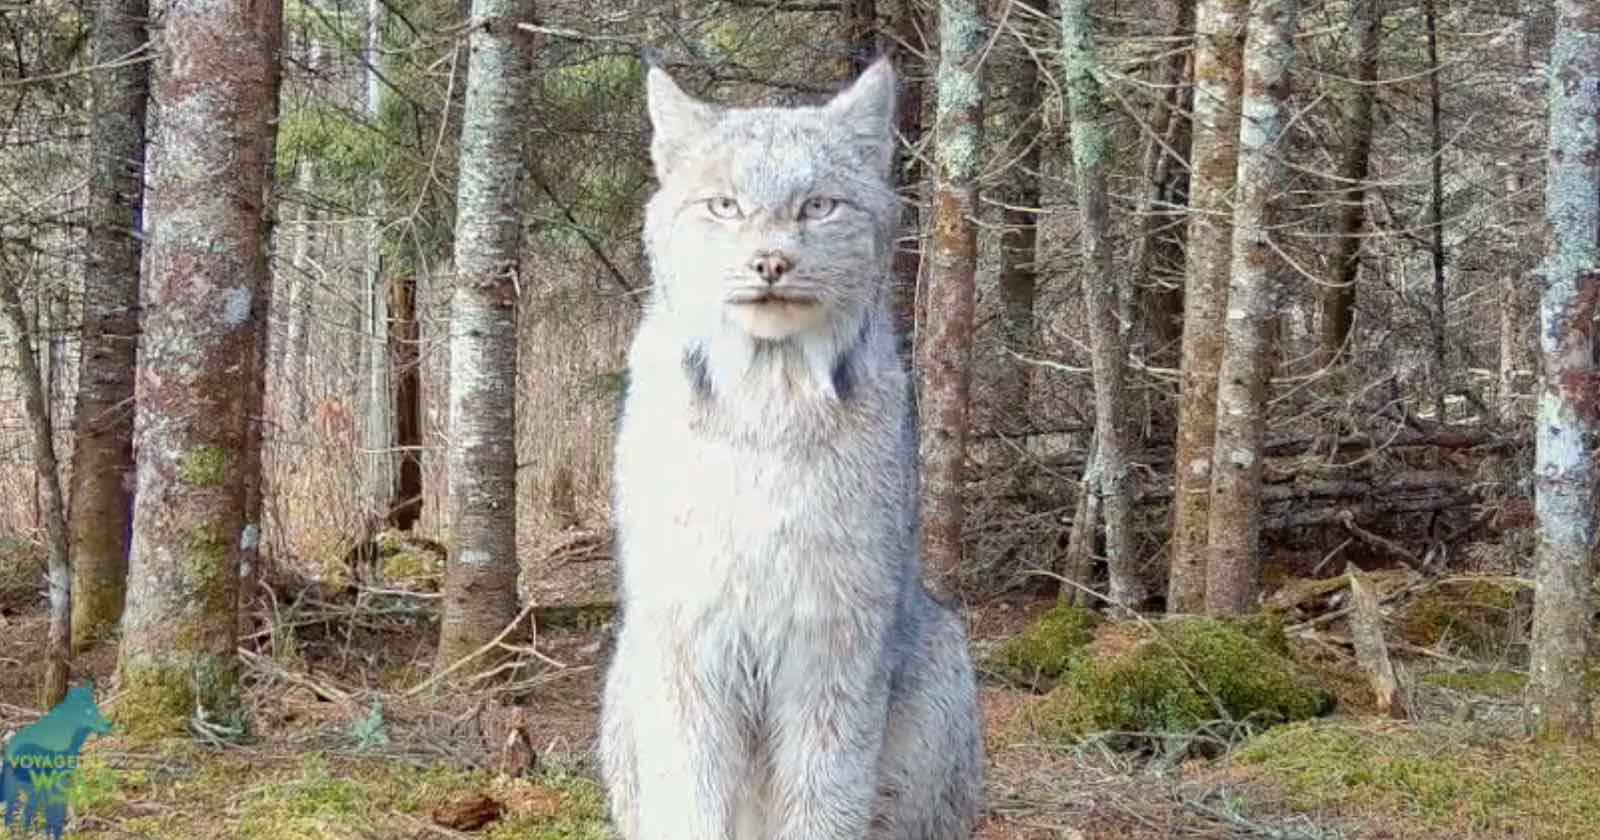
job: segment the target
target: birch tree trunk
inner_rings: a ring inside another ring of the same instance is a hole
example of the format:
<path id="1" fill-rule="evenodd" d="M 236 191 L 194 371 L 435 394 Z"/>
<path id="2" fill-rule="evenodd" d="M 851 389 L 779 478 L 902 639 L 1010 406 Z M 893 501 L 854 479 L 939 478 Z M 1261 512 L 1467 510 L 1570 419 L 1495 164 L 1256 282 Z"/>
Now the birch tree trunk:
<path id="1" fill-rule="evenodd" d="M 1281 263 L 1271 243 L 1286 168 L 1282 159 L 1289 114 L 1290 73 L 1294 58 L 1298 0 L 1253 0 L 1244 55 L 1245 73 L 1240 130 L 1232 257 L 1218 389 L 1209 522 L 1210 554 L 1207 567 L 1206 609 L 1209 614 L 1238 614 L 1254 610 L 1259 589 L 1261 504 L 1262 443 L 1271 348 L 1269 334 L 1279 295 Z"/>
<path id="2" fill-rule="evenodd" d="M 1365 214 L 1365 183 L 1368 177 L 1374 129 L 1373 111 L 1376 98 L 1381 25 L 1380 0 L 1354 0 L 1350 9 L 1350 28 L 1356 43 L 1354 62 L 1355 88 L 1348 117 L 1350 137 L 1338 170 L 1339 183 L 1343 191 L 1333 265 L 1336 275 L 1333 283 L 1322 288 L 1323 319 L 1321 324 L 1319 365 L 1326 367 L 1338 365 L 1346 359 L 1352 336 Z"/>
<path id="3" fill-rule="evenodd" d="M 73 590 L 72 643 L 80 648 L 108 636 L 117 626 L 123 611 L 132 510 L 133 469 L 133 405 L 139 300 L 146 113 L 149 89 L 149 62 L 136 61 L 94 73 L 91 137 L 94 170 L 89 185 L 89 228 L 83 300 L 84 314 L 75 414 L 77 426 L 71 473 L 70 548 Z M 91 52 L 95 65 L 103 65 L 133 54 L 147 43 L 147 0 L 97 0 L 91 34 Z"/>
<path id="4" fill-rule="evenodd" d="M 451 300 L 449 384 L 451 545 L 437 664 L 446 668 L 489 641 L 517 615 L 515 402 L 517 278 L 521 223 L 520 197 L 528 96 L 531 82 L 531 44 L 514 24 L 533 20 L 532 0 L 474 0 L 459 174 L 454 262 L 457 274 Z"/>
<path id="5" fill-rule="evenodd" d="M 237 549 L 246 537 L 246 506 L 256 455 L 249 452 L 251 391 L 262 386 L 253 371 L 263 330 L 259 297 L 269 290 L 267 248 L 282 28 L 281 6 L 275 1 L 218 0 L 208 4 L 174 4 L 166 13 L 154 94 L 162 106 L 154 143 L 160 152 L 150 184 L 150 274 L 143 290 L 144 318 L 136 392 L 137 491 L 127 600 L 119 664 L 120 695 L 115 712 L 123 731 L 137 738 L 181 732 L 186 721 L 205 721 L 231 728 L 242 724 L 236 655 Z"/>
<path id="6" fill-rule="evenodd" d="M 1222 350 L 1223 312 L 1227 302 L 1232 236 L 1232 194 L 1237 168 L 1245 18 L 1250 0 L 1199 0 L 1196 15 L 1196 36 L 1191 203 L 1185 290 L 1179 417 L 1176 443 L 1174 516 L 1168 599 L 1169 613 L 1195 613 L 1204 608 L 1212 454 L 1216 434 L 1217 376 Z"/>
<path id="7" fill-rule="evenodd" d="M 1584 683 L 1592 609 L 1593 556 L 1600 533 L 1600 462 L 1595 453 L 1600 437 L 1600 366 L 1597 362 L 1596 318 L 1600 315 L 1600 137 L 1594 121 L 1600 110 L 1600 8 L 1585 0 L 1559 0 L 1556 37 L 1550 58 L 1548 171 L 1545 200 L 1551 247 L 1541 268 L 1540 339 L 1543 373 L 1536 420 L 1535 504 L 1539 535 L 1537 552 L 1529 698 L 1531 723 L 1541 736 L 1555 740 L 1579 740 L 1593 737 L 1590 700 Z"/>
<path id="8" fill-rule="evenodd" d="M 939 7 L 939 62 L 936 79 L 935 174 L 932 205 L 931 268 L 928 281 L 926 338 L 917 342 L 921 360 L 921 454 L 924 467 L 922 553 L 930 580 L 937 588 L 950 585 L 961 564 L 964 520 L 964 472 L 969 407 L 976 266 L 977 179 L 982 147 L 983 82 L 980 63 L 987 25 L 977 0 L 941 0 Z"/>
<path id="9" fill-rule="evenodd" d="M 318 225 L 321 216 L 309 198 L 316 193 L 318 178 L 315 162 L 306 156 L 297 162 L 295 190 L 301 200 L 298 215 L 298 227 L 291 252 L 286 309 L 288 322 L 285 349 L 280 360 L 280 377 L 286 390 L 288 406 L 284 414 L 297 422 L 305 422 L 309 400 L 307 377 L 315 291 L 313 257 L 319 237 Z M 314 77 L 324 65 L 322 44 L 313 33 L 308 33 L 309 41 L 305 66 Z M 308 6 L 314 8 L 316 2 L 308 2 Z"/>
<path id="10" fill-rule="evenodd" d="M 383 264 L 384 216 L 384 192 L 381 172 L 375 172 L 370 187 L 368 238 L 364 269 L 365 349 L 367 379 L 363 420 L 363 446 L 366 453 L 365 499 L 368 524 L 377 528 L 388 519 L 396 481 L 394 455 L 395 444 L 389 330 L 389 298 Z M 367 26 L 363 51 L 366 117 L 372 126 L 379 126 L 383 104 L 383 85 L 380 74 L 385 6 L 383 0 L 367 0 Z"/>
<path id="11" fill-rule="evenodd" d="M 1075 179 L 1083 242 L 1082 282 L 1089 328 L 1095 397 L 1097 481 L 1085 481 L 1085 492 L 1101 494 L 1111 601 L 1136 608 L 1148 594 L 1140 577 L 1136 543 L 1131 526 L 1131 483 L 1126 457 L 1125 369 L 1126 335 L 1119 313 L 1119 295 L 1110 251 L 1107 182 L 1114 150 L 1099 77 L 1100 67 L 1093 39 L 1088 0 L 1063 0 L 1061 9 Z"/>
<path id="12" fill-rule="evenodd" d="M 50 614 L 45 666 L 37 695 L 41 708 L 50 709 L 66 696 L 70 661 L 71 573 L 69 565 L 67 528 L 46 385 L 33 343 L 35 337 L 28 328 L 27 317 L 18 289 L 8 279 L 0 278 L 0 318 L 13 339 L 25 411 L 32 433 L 32 455 L 39 488 L 40 511 L 46 531 L 48 564 L 47 568 Z"/>

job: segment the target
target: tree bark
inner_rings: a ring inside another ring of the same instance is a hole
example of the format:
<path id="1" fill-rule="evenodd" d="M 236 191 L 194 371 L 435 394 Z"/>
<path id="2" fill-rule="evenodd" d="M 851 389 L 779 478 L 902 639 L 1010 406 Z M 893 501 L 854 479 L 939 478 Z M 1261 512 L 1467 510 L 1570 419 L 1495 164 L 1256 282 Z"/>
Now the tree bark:
<path id="1" fill-rule="evenodd" d="M 116 628 L 123 611 L 132 510 L 133 470 L 133 405 L 139 298 L 146 113 L 149 83 L 149 62 L 138 61 L 94 74 L 91 137 L 94 170 L 89 185 L 89 235 L 83 299 L 84 314 L 75 414 L 77 426 L 71 473 L 70 551 L 73 574 L 73 645 L 80 648 L 106 637 Z M 91 57 L 98 66 L 131 54 L 146 43 L 147 0 L 98 0 L 91 35 Z"/>
<path id="2" fill-rule="evenodd" d="M 1592 606 L 1593 555 L 1600 532 L 1600 465 L 1594 450 L 1600 438 L 1600 366 L 1597 362 L 1596 318 L 1600 315 L 1600 141 L 1594 121 L 1600 110 L 1600 8 L 1585 0 L 1559 0 L 1556 38 L 1550 57 L 1548 171 L 1545 200 L 1551 247 L 1541 268 L 1540 332 L 1543 373 L 1536 426 L 1535 505 L 1538 528 L 1529 698 L 1531 723 L 1539 735 L 1556 741 L 1593 738 L 1593 724 L 1585 679 Z"/>
<path id="3" fill-rule="evenodd" d="M 40 490 L 40 511 L 46 531 L 48 564 L 47 569 L 50 613 L 44 672 L 38 688 L 38 698 L 41 708 L 50 709 L 66 696 L 70 664 L 71 572 L 69 562 L 67 528 L 47 391 L 33 343 L 35 336 L 28 328 L 27 317 L 18 289 L 8 280 L 0 277 L 0 315 L 13 337 L 25 410 L 32 434 L 33 461 Z"/>
<path id="4" fill-rule="evenodd" d="M 1433 309 L 1431 313 L 1431 343 L 1434 371 L 1433 391 L 1435 420 L 1441 424 L 1448 423 L 1445 398 L 1448 392 L 1446 335 L 1447 305 L 1445 274 L 1445 251 L 1443 225 L 1443 139 L 1441 117 L 1440 65 L 1437 44 L 1437 14 L 1435 0 L 1423 0 L 1429 73 L 1430 101 L 1430 138 L 1431 182 L 1429 212 L 1431 239 L 1430 248 L 1433 277 Z"/>
<path id="5" fill-rule="evenodd" d="M 363 421 L 363 446 L 365 454 L 365 502 L 368 527 L 375 527 L 389 519 L 397 480 L 395 465 L 394 393 L 391 378 L 389 292 L 384 274 L 384 201 L 383 171 L 372 172 L 364 274 L 366 386 Z M 381 125 L 383 102 L 383 83 L 380 77 L 385 7 L 384 0 L 368 0 L 364 49 L 366 118 L 375 128 Z"/>
<path id="6" fill-rule="evenodd" d="M 410 531 L 421 516 L 423 495 L 422 444 L 421 336 L 417 310 L 417 276 L 397 277 L 390 285 L 391 303 L 389 307 L 391 322 L 388 336 L 391 376 L 394 387 L 396 460 L 395 484 L 388 519 L 389 525 L 400 531 Z"/>
<path id="7" fill-rule="evenodd" d="M 902 357 L 909 363 L 915 356 L 919 290 L 922 270 L 922 218 L 924 169 L 919 160 L 904 151 L 917 148 L 923 137 L 924 86 L 925 66 L 912 50 L 906 50 L 898 61 L 900 74 L 904 81 L 901 94 L 897 99 L 897 130 L 900 136 L 902 153 L 897 164 L 903 192 L 910 198 L 903 205 L 892 265 L 891 311 L 899 335 Z M 902 0 L 895 25 L 898 37 L 909 44 L 925 44 L 920 0 Z"/>
<path id="8" fill-rule="evenodd" d="M 1336 275 L 1333 283 L 1322 288 L 1323 315 L 1319 364 L 1325 367 L 1338 365 L 1347 358 L 1353 329 L 1362 244 L 1361 234 L 1365 224 L 1365 183 L 1368 177 L 1374 129 L 1373 111 L 1376 99 L 1382 13 L 1380 9 L 1381 0 L 1354 0 L 1350 10 L 1350 29 L 1355 40 L 1354 77 L 1356 83 L 1348 116 L 1350 137 L 1338 170 L 1338 176 L 1343 192 L 1333 264 Z"/>
<path id="9" fill-rule="evenodd" d="M 1232 234 L 1232 194 L 1237 168 L 1245 17 L 1250 0 L 1201 0 L 1197 8 L 1192 171 L 1183 329 L 1171 566 L 1169 576 L 1168 611 L 1174 613 L 1196 613 L 1204 607 L 1212 453 L 1216 433 L 1217 375 L 1222 349 L 1222 316 L 1227 300 Z"/>
<path id="10" fill-rule="evenodd" d="M 1256 0 L 1252 4 L 1244 57 L 1245 71 L 1240 132 L 1231 270 L 1217 400 L 1209 523 L 1210 552 L 1206 574 L 1206 611 L 1214 615 L 1240 614 L 1255 609 L 1259 586 L 1263 440 L 1271 346 L 1269 333 L 1280 290 L 1281 261 L 1270 242 L 1286 172 L 1284 135 L 1289 123 L 1290 72 L 1294 57 L 1298 0 Z"/>
<path id="11" fill-rule="evenodd" d="M 1085 482 L 1085 492 L 1100 493 L 1104 520 L 1110 599 L 1132 609 L 1147 597 L 1147 588 L 1140 578 L 1136 542 L 1131 525 L 1131 482 L 1126 456 L 1125 376 L 1126 334 L 1119 313 L 1119 295 L 1110 250 L 1107 176 L 1113 165 L 1114 148 L 1099 76 L 1101 70 L 1094 42 L 1088 0 L 1063 0 L 1061 8 L 1066 73 L 1065 82 L 1070 110 L 1073 158 L 1083 243 L 1082 284 L 1088 319 L 1095 397 L 1097 482 Z"/>
<path id="12" fill-rule="evenodd" d="M 521 223 L 520 193 L 533 46 L 514 24 L 534 19 L 532 0 L 474 0 L 464 119 L 461 142 L 454 260 L 456 275 L 451 301 L 449 410 L 451 442 L 449 454 L 451 541 L 437 666 L 445 669 L 492 639 L 517 615 L 515 398 L 517 378 L 516 313 Z"/>
<path id="13" fill-rule="evenodd" d="M 940 0 L 939 11 L 940 28 L 931 257 L 927 302 L 927 340 L 919 341 L 921 388 L 921 453 L 924 467 L 922 553 L 930 580 L 940 589 L 951 585 L 961 564 L 964 510 L 964 472 L 969 404 L 975 292 L 977 183 L 982 146 L 983 86 L 981 56 L 987 25 L 977 0 Z"/>
<path id="14" fill-rule="evenodd" d="M 269 290 L 267 245 L 282 30 L 282 7 L 275 1 L 218 0 L 208 4 L 176 4 L 166 12 L 154 97 L 163 104 L 154 144 L 160 151 L 150 188 L 150 277 L 143 290 L 144 319 L 136 393 L 137 488 L 128 593 L 119 663 L 120 696 L 115 712 L 124 733 L 141 738 L 180 731 L 195 717 L 232 727 L 243 723 L 235 649 L 239 546 L 245 537 L 249 466 L 251 391 L 262 383 L 251 373 L 263 327 L 258 297 Z"/>
<path id="15" fill-rule="evenodd" d="M 313 283 L 313 256 L 319 236 L 319 214 L 311 199 L 317 189 L 318 179 L 315 161 L 307 157 L 297 161 L 295 189 L 299 199 L 298 224 L 289 264 L 286 343 L 279 369 L 288 404 L 284 415 L 301 424 L 306 420 L 309 392 L 307 380 L 316 287 Z M 308 33 L 306 69 L 315 76 L 324 63 L 322 45 L 314 34 Z M 316 0 L 310 0 L 309 5 L 314 6 Z"/>

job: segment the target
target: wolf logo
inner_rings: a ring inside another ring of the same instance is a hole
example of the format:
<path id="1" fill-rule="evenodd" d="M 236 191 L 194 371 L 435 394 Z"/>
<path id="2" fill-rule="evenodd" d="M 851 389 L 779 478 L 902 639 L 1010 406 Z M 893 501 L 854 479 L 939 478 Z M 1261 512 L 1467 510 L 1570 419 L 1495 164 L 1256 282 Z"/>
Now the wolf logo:
<path id="1" fill-rule="evenodd" d="M 19 732 L 6 744 L 0 775 L 0 801 L 4 801 L 4 816 L 0 826 L 24 832 L 34 827 L 42 811 L 47 834 L 54 840 L 59 840 L 65 830 L 67 811 L 67 791 L 77 766 L 81 748 L 91 734 L 108 734 L 112 724 L 99 712 L 90 686 L 71 688 L 64 700 L 39 720 Z"/>

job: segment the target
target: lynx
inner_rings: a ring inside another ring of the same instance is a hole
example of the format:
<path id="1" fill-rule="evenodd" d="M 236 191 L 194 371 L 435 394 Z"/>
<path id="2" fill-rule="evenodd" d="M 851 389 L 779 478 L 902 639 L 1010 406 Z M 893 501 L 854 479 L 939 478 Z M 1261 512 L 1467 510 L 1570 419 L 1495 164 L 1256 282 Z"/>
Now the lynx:
<path id="1" fill-rule="evenodd" d="M 845 91 L 818 108 L 722 108 L 691 98 L 654 65 L 647 76 L 652 158 L 660 186 L 646 206 L 645 239 L 655 283 L 630 353 L 630 377 L 616 449 L 615 494 L 622 618 L 604 692 L 600 755 L 613 818 L 626 840 L 955 840 L 969 837 L 980 806 L 983 764 L 975 681 L 962 621 L 922 587 L 918 555 L 916 431 L 908 383 L 887 308 L 887 277 L 898 207 L 891 183 L 895 72 L 882 58 Z"/>

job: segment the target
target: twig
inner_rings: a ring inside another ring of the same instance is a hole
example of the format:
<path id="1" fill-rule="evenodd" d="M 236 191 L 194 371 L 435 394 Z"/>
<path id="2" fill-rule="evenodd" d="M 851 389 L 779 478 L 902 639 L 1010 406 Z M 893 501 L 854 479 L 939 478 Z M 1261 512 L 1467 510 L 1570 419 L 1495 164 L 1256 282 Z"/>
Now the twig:
<path id="1" fill-rule="evenodd" d="M 428 689 L 446 677 L 454 673 L 468 663 L 500 645 L 513 631 L 536 607 L 530 602 L 513 620 L 504 627 L 496 637 L 423 682 L 404 693 L 404 697 L 413 697 Z"/>

